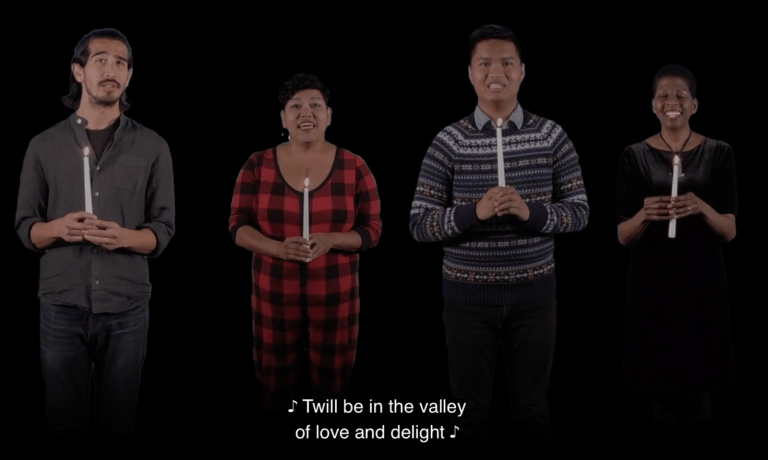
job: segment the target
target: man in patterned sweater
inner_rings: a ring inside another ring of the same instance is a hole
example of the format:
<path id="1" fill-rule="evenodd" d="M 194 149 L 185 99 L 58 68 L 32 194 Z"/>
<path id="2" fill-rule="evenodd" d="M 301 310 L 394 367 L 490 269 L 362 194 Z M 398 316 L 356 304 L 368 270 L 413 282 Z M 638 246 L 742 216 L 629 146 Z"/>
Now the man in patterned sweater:
<path id="1" fill-rule="evenodd" d="M 560 125 L 521 109 L 516 97 L 525 73 L 517 38 L 507 27 L 488 25 L 477 29 L 470 37 L 469 77 L 479 98 L 475 113 L 443 129 L 432 143 L 423 161 L 410 216 L 410 228 L 414 239 L 424 242 L 438 241 L 444 244 L 443 276 L 444 316 L 451 388 L 454 398 L 467 400 L 465 415 L 455 419 L 463 449 L 473 451 L 487 449 L 487 417 L 497 353 L 500 346 L 513 406 L 515 443 L 517 451 L 542 452 L 551 451 L 551 428 L 546 398 L 555 341 L 555 317 L 554 234 L 582 230 L 587 224 L 589 210 L 576 151 Z M 497 120 L 501 121 L 504 187 L 497 163 Z"/>

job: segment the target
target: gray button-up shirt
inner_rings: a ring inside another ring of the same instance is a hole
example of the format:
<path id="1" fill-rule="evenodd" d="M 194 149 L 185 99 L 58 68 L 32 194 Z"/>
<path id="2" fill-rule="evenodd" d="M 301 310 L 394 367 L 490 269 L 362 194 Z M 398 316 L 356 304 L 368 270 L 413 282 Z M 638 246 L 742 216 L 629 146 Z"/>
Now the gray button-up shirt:
<path id="1" fill-rule="evenodd" d="M 38 295 L 46 304 L 74 306 L 99 313 L 124 311 L 148 303 L 151 288 L 146 257 L 158 256 L 167 245 L 175 230 L 175 212 L 172 161 L 167 143 L 153 131 L 122 115 L 112 143 L 107 146 L 97 162 L 93 153 L 89 156 L 93 213 L 100 219 L 115 222 L 128 229 L 150 228 L 157 238 L 157 247 L 147 256 L 123 249 L 110 251 L 87 242 L 69 243 L 59 239 L 45 251 L 40 261 L 40 278 Z M 72 212 L 85 211 L 83 156 L 84 148 L 90 146 L 86 132 L 86 120 L 75 114 L 32 139 L 29 145 L 22 168 L 15 224 L 18 235 L 26 247 L 40 252 L 31 242 L 30 231 L 34 223 L 51 221 Z"/>

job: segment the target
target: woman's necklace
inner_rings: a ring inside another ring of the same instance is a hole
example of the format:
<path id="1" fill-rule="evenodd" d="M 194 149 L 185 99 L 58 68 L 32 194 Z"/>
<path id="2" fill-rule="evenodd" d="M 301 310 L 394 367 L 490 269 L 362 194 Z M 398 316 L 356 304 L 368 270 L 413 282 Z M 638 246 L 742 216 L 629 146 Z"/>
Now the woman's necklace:
<path id="1" fill-rule="evenodd" d="M 664 138 L 662 132 L 660 131 L 659 135 L 662 141 L 669 149 L 673 154 L 673 160 L 675 157 L 679 157 L 679 163 L 677 167 L 678 169 L 678 177 L 684 176 L 682 165 L 682 161 L 683 159 L 681 153 L 685 148 L 691 137 L 693 132 L 691 129 L 688 136 L 678 151 L 675 151 L 670 145 Z"/>
<path id="2" fill-rule="evenodd" d="M 673 154 L 678 154 L 682 152 L 691 138 L 693 132 L 690 130 L 688 136 L 679 150 L 675 151 L 666 140 L 665 140 L 661 131 L 660 132 L 659 134 L 662 141 L 669 149 Z"/>

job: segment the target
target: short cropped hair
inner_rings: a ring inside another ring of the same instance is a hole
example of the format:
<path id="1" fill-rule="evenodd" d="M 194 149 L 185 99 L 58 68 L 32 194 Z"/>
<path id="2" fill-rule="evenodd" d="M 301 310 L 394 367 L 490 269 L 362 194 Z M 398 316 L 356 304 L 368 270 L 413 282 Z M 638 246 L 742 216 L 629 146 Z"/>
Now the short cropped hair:
<path id="1" fill-rule="evenodd" d="M 652 89 L 654 97 L 656 92 L 659 80 L 665 77 L 677 77 L 685 80 L 692 98 L 696 99 L 697 86 L 696 79 L 690 70 L 680 65 L 675 64 L 671 64 L 661 67 L 656 73 L 653 79 Z"/>
<path id="2" fill-rule="evenodd" d="M 128 55 L 127 60 L 128 69 L 132 69 L 133 65 L 132 53 L 132 49 L 125 36 L 117 30 L 110 28 L 94 30 L 85 35 L 79 42 L 74 51 L 71 64 L 78 64 L 84 68 L 90 56 L 89 44 L 94 39 L 110 39 L 120 41 L 126 46 Z M 62 98 L 62 102 L 68 107 L 75 110 L 79 109 L 82 93 L 82 84 L 75 79 L 74 72 L 70 76 L 70 93 Z M 125 111 L 131 106 L 127 100 L 126 91 L 123 91 L 119 102 L 121 111 Z"/>
<path id="3" fill-rule="evenodd" d="M 522 63 L 522 56 L 520 43 L 518 39 L 510 29 L 504 26 L 492 25 L 485 25 L 477 29 L 470 35 L 469 42 L 469 63 L 471 66 L 471 61 L 478 43 L 483 41 L 495 39 L 506 41 L 513 43 L 517 51 L 519 57 Z"/>
<path id="4" fill-rule="evenodd" d="M 280 89 L 278 95 L 278 99 L 282 107 L 284 108 L 289 100 L 299 91 L 310 89 L 317 89 L 321 94 L 327 107 L 328 105 L 330 97 L 330 91 L 316 76 L 307 74 L 296 74 L 284 83 Z"/>

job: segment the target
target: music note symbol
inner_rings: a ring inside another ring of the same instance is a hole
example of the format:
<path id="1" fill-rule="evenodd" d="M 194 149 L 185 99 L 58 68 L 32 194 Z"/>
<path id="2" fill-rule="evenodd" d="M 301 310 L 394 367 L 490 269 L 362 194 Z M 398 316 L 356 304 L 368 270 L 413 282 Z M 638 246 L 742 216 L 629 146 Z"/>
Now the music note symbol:
<path id="1" fill-rule="evenodd" d="M 292 407 L 287 411 L 290 413 L 294 412 L 294 409 L 297 402 L 294 399 L 292 402 Z"/>
<path id="2" fill-rule="evenodd" d="M 459 428 L 460 427 L 454 426 L 455 429 L 453 434 L 450 435 L 450 438 L 455 438 L 456 436 L 457 430 L 458 432 Z"/>

